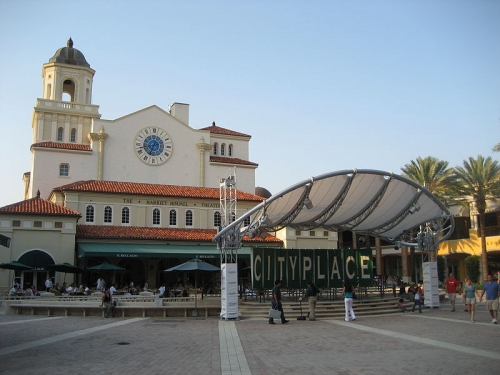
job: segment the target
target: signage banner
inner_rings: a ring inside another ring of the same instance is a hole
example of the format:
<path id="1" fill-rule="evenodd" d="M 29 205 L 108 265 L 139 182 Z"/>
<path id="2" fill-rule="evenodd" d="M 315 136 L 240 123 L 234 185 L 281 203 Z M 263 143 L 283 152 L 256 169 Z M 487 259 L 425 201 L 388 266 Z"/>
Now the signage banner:
<path id="1" fill-rule="evenodd" d="M 251 255 L 252 263 L 252 289 L 271 289 L 274 285 L 276 279 L 282 280 L 282 287 L 296 289 L 305 288 L 308 280 L 312 280 L 319 288 L 342 288 L 344 278 L 350 279 L 354 285 L 365 287 L 372 285 L 373 273 L 372 249 L 287 249 L 265 248 L 254 248 Z"/>

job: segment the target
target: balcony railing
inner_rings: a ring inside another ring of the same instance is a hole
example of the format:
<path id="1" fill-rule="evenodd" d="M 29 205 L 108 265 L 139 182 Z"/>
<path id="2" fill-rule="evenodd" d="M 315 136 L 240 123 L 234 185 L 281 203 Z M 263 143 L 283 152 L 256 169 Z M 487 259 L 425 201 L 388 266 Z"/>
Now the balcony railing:
<path id="1" fill-rule="evenodd" d="M 44 108 L 62 109 L 66 109 L 74 111 L 77 111 L 91 115 L 97 115 L 100 113 L 98 112 L 99 106 L 97 105 L 87 104 L 75 103 L 64 101 L 60 101 L 44 99 L 39 98 L 37 101 L 37 107 Z"/>

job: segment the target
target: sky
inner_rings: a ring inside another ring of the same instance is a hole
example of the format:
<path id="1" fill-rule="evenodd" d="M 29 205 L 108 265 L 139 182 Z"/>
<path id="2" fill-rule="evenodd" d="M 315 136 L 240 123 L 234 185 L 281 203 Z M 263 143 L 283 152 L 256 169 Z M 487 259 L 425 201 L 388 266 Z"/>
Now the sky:
<path id="1" fill-rule="evenodd" d="M 190 0 L 180 1 L 81 0 L 70 1 L 0 0 L 0 69 L 3 73 L 0 93 L 1 167 L 0 207 L 23 200 L 22 174 L 30 170 L 32 137 L 31 122 L 36 99 L 42 96 L 42 67 L 70 37 L 95 71 L 92 102 L 98 106 L 103 119 L 112 120 L 152 105 L 168 110 L 169 103 L 178 102 L 190 104 L 190 126 L 198 130 L 212 124 L 250 135 L 250 161 L 257 163 L 256 185 L 267 188 L 273 194 L 310 177 L 345 169 L 371 169 L 401 173 L 401 168 L 417 158 L 431 156 L 447 161 L 450 167 L 462 165 L 464 160 L 481 155 L 500 161 L 500 154 L 491 151 L 500 139 L 500 0 L 431 0 L 285 1 Z"/>

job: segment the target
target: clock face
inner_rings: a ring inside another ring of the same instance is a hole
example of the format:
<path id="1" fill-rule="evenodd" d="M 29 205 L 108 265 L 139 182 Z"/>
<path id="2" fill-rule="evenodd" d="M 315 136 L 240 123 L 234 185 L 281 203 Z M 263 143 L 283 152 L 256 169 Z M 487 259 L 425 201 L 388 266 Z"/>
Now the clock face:
<path id="1" fill-rule="evenodd" d="M 172 154 L 173 149 L 172 145 L 172 141 L 169 135 L 161 128 L 152 126 L 144 128 L 138 133 L 135 139 L 134 144 L 135 153 L 140 160 L 146 164 L 154 166 L 163 164 L 169 159 Z"/>

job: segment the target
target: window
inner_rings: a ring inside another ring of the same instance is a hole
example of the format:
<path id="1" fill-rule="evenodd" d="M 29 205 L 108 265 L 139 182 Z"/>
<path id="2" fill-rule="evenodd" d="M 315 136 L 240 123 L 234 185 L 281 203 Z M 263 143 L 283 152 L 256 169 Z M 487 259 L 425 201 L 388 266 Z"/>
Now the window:
<path id="1" fill-rule="evenodd" d="M 12 225 L 14 227 L 20 227 L 21 225 L 21 221 L 19 220 L 13 220 Z"/>
<path id="2" fill-rule="evenodd" d="M 42 226 L 42 221 L 34 221 L 34 227 L 36 227 L 41 228 Z"/>
<path id="3" fill-rule="evenodd" d="M 159 209 L 157 208 L 156 207 L 153 211 L 153 225 L 160 225 L 161 221 L 161 214 Z"/>
<path id="4" fill-rule="evenodd" d="M 63 227 L 63 223 L 61 222 L 55 222 L 55 228 L 61 229 Z"/>
<path id="5" fill-rule="evenodd" d="M 219 143 L 215 142 L 213 148 L 213 154 L 216 155 L 218 154 L 218 144 Z"/>
<path id="6" fill-rule="evenodd" d="M 177 214 L 176 210 L 172 209 L 169 214 L 169 225 L 172 226 L 176 226 L 177 224 Z"/>
<path id="7" fill-rule="evenodd" d="M 191 210 L 187 210 L 186 212 L 185 225 L 188 226 L 193 226 L 193 212 Z"/>
<path id="8" fill-rule="evenodd" d="M 71 142 L 75 143 L 76 141 L 76 129 L 73 128 L 71 131 L 70 142 Z"/>
<path id="9" fill-rule="evenodd" d="M 233 146 L 231 143 L 228 147 L 228 156 L 233 156 Z"/>
<path id="10" fill-rule="evenodd" d="M 315 231 L 310 231 L 309 234 L 311 236 L 315 236 L 316 235 Z"/>
<path id="11" fill-rule="evenodd" d="M 296 236 L 300 236 L 302 234 L 301 230 L 295 230 L 295 234 Z"/>
<path id="12" fill-rule="evenodd" d="M 225 154 L 225 145 L 224 142 L 221 146 L 220 151 L 221 156 L 224 156 Z"/>
<path id="13" fill-rule="evenodd" d="M 328 237 L 329 235 L 329 231 L 323 231 L 323 236 Z"/>
<path id="14" fill-rule="evenodd" d="M 104 210 L 104 223 L 112 223 L 112 208 L 110 206 L 106 206 Z"/>
<path id="15" fill-rule="evenodd" d="M 251 220 L 250 216 L 247 216 L 244 220 L 244 226 L 249 226 L 251 221 Z"/>
<path id="16" fill-rule="evenodd" d="M 89 223 L 93 223 L 94 221 L 94 207 L 90 205 L 89 204 L 86 208 L 86 222 Z"/>
<path id="17" fill-rule="evenodd" d="M 57 131 L 57 141 L 63 141 L 63 128 L 61 127 L 59 127 Z"/>
<path id="18" fill-rule="evenodd" d="M 123 209 L 122 207 L 122 224 L 129 224 L 130 222 L 130 211 L 128 207 L 124 207 Z"/>
<path id="19" fill-rule="evenodd" d="M 59 169 L 59 176 L 65 177 L 69 176 L 69 164 L 60 164 Z"/>
<path id="20" fill-rule="evenodd" d="M 214 213 L 214 227 L 218 227 L 217 228 L 221 226 L 221 216 L 220 211 L 219 213 L 218 211 Z"/>

